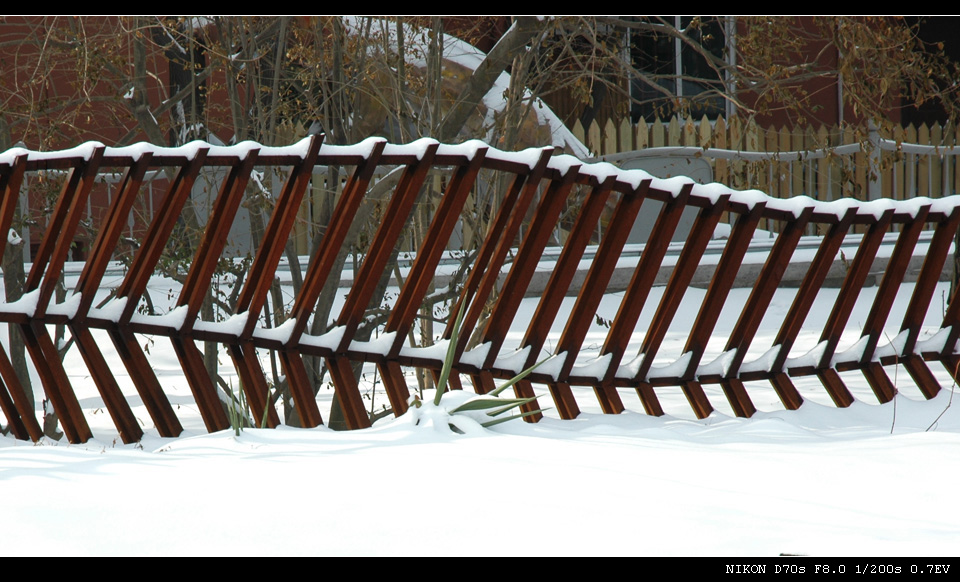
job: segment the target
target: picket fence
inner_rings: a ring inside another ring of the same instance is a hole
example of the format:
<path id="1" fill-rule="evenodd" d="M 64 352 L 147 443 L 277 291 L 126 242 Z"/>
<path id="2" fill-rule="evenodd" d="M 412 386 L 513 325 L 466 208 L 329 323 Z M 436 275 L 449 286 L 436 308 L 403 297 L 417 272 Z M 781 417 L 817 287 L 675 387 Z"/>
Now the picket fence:
<path id="1" fill-rule="evenodd" d="M 690 148 L 683 152 L 675 150 L 671 155 L 701 156 L 711 161 L 716 181 L 738 189 L 757 189 L 775 197 L 785 198 L 803 195 L 826 201 L 847 197 L 868 200 L 882 197 L 902 200 L 917 196 L 936 198 L 960 192 L 960 175 L 957 171 L 957 158 L 960 150 L 960 127 L 933 125 L 910 126 L 879 130 L 870 126 L 856 127 L 762 127 L 752 120 L 746 123 L 737 118 L 709 120 L 705 117 L 699 120 L 675 116 L 665 122 L 658 119 L 650 124 L 641 119 L 636 125 L 626 119 L 617 124 L 609 119 L 602 128 L 595 122 L 585 129 L 578 121 L 572 131 L 597 157 L 652 148 Z M 712 155 L 716 150 L 731 150 L 738 155 Z"/>

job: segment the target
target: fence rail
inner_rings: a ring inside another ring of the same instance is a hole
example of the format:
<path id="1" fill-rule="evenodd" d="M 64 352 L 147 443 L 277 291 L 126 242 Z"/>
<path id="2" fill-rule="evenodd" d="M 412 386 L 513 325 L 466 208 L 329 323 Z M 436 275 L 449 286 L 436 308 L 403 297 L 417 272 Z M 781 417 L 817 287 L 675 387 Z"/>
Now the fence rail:
<path id="1" fill-rule="evenodd" d="M 34 368 L 70 442 L 82 442 L 93 436 L 48 326 L 67 327 L 124 442 L 137 441 L 143 433 L 104 353 L 120 358 L 161 436 L 176 436 L 183 429 L 136 333 L 169 339 L 209 432 L 229 428 L 219 390 L 204 361 L 201 342 L 216 342 L 227 350 L 257 425 L 278 426 L 277 388 L 269 385 L 257 351 L 277 357 L 303 427 L 322 423 L 307 358 L 323 360 L 350 429 L 370 426 L 370 416 L 362 401 L 355 364 L 375 363 L 395 415 L 407 410 L 411 370 L 439 371 L 450 326 L 435 341 L 432 333 L 416 335 L 434 315 L 423 309 L 448 296 L 453 312 L 465 311 L 450 387 L 484 392 L 548 355 L 550 359 L 514 388 L 519 396 L 534 396 L 534 385 L 546 386 L 561 418 L 575 418 L 581 411 L 573 387 L 591 387 L 604 413 L 623 411 L 622 390 L 635 391 L 647 414 L 664 414 L 656 390 L 680 388 L 699 418 L 714 410 L 703 385 L 718 384 L 737 416 L 755 413 L 747 382 L 769 382 L 786 408 L 797 409 L 804 401 L 791 378 L 816 376 L 837 407 L 849 406 L 854 399 L 839 373 L 859 370 L 881 403 L 892 399 L 896 389 L 884 367 L 904 366 L 924 397 L 931 398 L 942 388 L 927 363 L 938 362 L 955 377 L 960 361 L 955 349 L 960 331 L 960 302 L 952 297 L 938 331 L 922 327 L 960 222 L 960 197 L 821 201 L 800 197 L 783 199 L 715 184 L 700 185 L 682 177 L 663 179 L 605 164 L 588 164 L 545 148 L 508 154 L 475 141 L 453 146 L 426 140 L 399 146 L 372 138 L 354 146 L 323 146 L 316 135 L 290 147 L 274 148 L 248 143 L 225 148 L 196 143 L 175 149 L 146 146 L 114 149 L 91 143 L 69 151 L 42 153 L 16 149 L 0 154 L 0 232 L 8 232 L 15 218 L 21 184 L 29 172 L 68 170 L 49 214 L 21 299 L 0 305 L 0 321 L 20 330 Z M 346 180 L 289 303 L 271 311 L 276 272 L 317 165 L 342 168 Z M 208 206 L 191 260 L 184 260 L 175 308 L 164 314 L 147 314 L 147 284 L 163 267 L 172 243 L 181 238 L 189 194 L 203 167 L 222 168 L 218 194 Z M 224 258 L 228 235 L 242 205 L 253 205 L 263 192 L 249 183 L 267 170 L 283 171 L 283 186 L 263 211 L 267 216 L 250 260 L 233 262 L 231 300 L 217 319 L 203 313 Z M 584 343 L 633 224 L 656 201 L 657 220 L 597 353 L 588 353 Z M 778 224 L 779 233 L 742 308 L 736 326 L 716 354 L 707 347 L 760 221 Z M 668 354 L 663 342 L 719 221 L 726 215 L 734 224 L 682 349 Z M 755 346 L 760 321 L 774 297 L 786 267 L 810 223 L 825 232 L 774 341 Z M 169 173 L 164 196 L 128 260 L 124 277 L 107 303 L 95 303 L 109 264 L 130 249 L 123 239 L 151 168 Z M 863 232 L 815 348 L 797 353 L 799 335 L 842 242 L 856 224 Z M 97 174 L 120 171 L 123 177 L 96 216 L 95 235 L 71 298 L 56 295 L 64 266 L 96 188 Z M 0 409 L 17 438 L 41 438 L 35 408 L 4 349 L 0 351 Z M 697 217 L 648 327 L 638 325 L 683 209 L 696 208 Z M 438 289 L 433 280 L 458 225 L 467 216 L 483 217 L 453 288 Z M 412 237 L 417 249 L 375 340 L 360 334 L 371 310 L 383 306 L 383 281 Z M 897 238 L 864 323 L 849 320 L 885 236 Z M 319 311 L 329 281 L 339 286 L 343 251 L 356 240 L 361 260 L 340 311 Z M 562 247 L 534 313 L 521 313 L 520 304 L 548 244 L 559 240 Z M 894 310 L 894 301 L 926 225 L 934 229 L 905 310 Z M 560 307 L 589 245 L 597 245 L 585 280 L 566 319 Z M 430 172 L 441 171 L 443 192 L 434 203 L 417 205 Z M 899 321 L 900 334 L 888 342 L 882 332 L 888 321 Z M 374 172 L 389 165 L 393 179 L 371 184 Z M 519 344 L 507 336 L 529 316 Z M 556 343 L 547 341 L 555 324 L 563 329 Z M 850 346 L 842 345 L 844 331 L 860 338 Z M 0 251 L 17 239 L 0 237 Z"/>

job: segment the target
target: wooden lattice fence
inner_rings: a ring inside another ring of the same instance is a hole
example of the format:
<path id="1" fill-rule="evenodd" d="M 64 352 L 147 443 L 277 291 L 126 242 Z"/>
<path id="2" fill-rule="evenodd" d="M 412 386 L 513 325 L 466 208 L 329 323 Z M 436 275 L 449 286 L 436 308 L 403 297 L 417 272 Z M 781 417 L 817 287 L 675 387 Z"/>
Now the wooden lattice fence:
<path id="1" fill-rule="evenodd" d="M 433 296 L 450 297 L 453 312 L 465 311 L 450 387 L 484 393 L 542 358 L 552 326 L 563 329 L 548 361 L 514 387 L 519 396 L 534 396 L 534 384 L 546 386 L 562 419 L 576 418 L 580 409 L 573 387 L 590 387 L 606 414 L 623 411 L 622 390 L 636 391 L 647 414 L 664 414 L 655 389 L 682 389 L 696 416 L 705 417 L 714 409 L 702 385 L 719 384 L 736 415 L 749 416 L 756 410 L 744 382 L 768 381 L 788 410 L 804 403 L 791 378 L 815 375 L 838 407 L 854 401 L 839 373 L 859 370 L 881 403 L 892 399 L 896 390 L 886 367 L 902 366 L 927 399 L 942 389 L 927 363 L 938 362 L 955 376 L 960 358 L 954 351 L 960 331 L 960 300 L 949 301 L 938 334 L 923 337 L 923 323 L 960 222 L 959 198 L 826 202 L 803 198 L 784 199 L 681 178 L 656 179 L 641 171 L 622 171 L 609 164 L 587 164 L 547 148 L 508 153 L 474 142 L 453 146 L 426 140 L 398 146 L 373 138 L 355 146 L 326 146 L 318 135 L 278 149 L 247 143 L 225 148 L 196 143 L 174 149 L 148 146 L 112 148 L 93 143 L 69 151 L 38 153 L 15 148 L 0 155 L 0 232 L 8 232 L 15 218 L 20 189 L 28 173 L 66 171 L 19 301 L 0 304 L 0 321 L 21 331 L 30 360 L 70 442 L 83 442 L 92 434 L 50 330 L 57 325 L 68 329 L 124 442 L 138 441 L 143 432 L 104 354 L 119 357 L 161 436 L 176 436 L 183 428 L 136 334 L 168 338 L 209 432 L 229 427 L 218 389 L 198 346 L 214 341 L 227 349 L 257 425 L 275 426 L 281 422 L 257 351 L 272 353 L 279 360 L 302 427 L 322 423 L 305 357 L 322 358 L 350 428 L 368 427 L 371 421 L 358 389 L 356 364 L 375 363 L 395 415 L 407 410 L 411 370 L 439 371 L 451 326 L 446 324 L 437 345 L 413 334 Z M 328 223 L 283 314 L 267 311 L 276 273 L 318 166 L 341 168 L 346 184 L 331 206 Z M 250 258 L 233 274 L 234 299 L 222 322 L 203 316 L 204 304 L 226 254 L 228 235 L 242 206 L 263 193 L 250 182 L 269 170 L 283 172 L 283 185 L 267 206 L 267 217 Z M 147 314 L 147 283 L 163 269 L 171 243 L 178 242 L 193 185 L 203 168 L 220 168 L 221 181 L 185 267 L 174 310 L 164 314 Z M 584 357 L 584 341 L 633 225 L 648 200 L 662 203 L 652 235 L 634 264 L 632 277 L 596 357 Z M 707 346 L 760 220 L 778 224 L 779 233 L 720 356 L 705 362 Z M 734 224 L 681 352 L 663 354 L 663 341 L 719 221 L 726 215 Z M 816 223 L 824 233 L 794 301 L 770 345 L 753 346 L 758 328 L 803 233 Z M 815 349 L 801 355 L 791 351 L 842 243 L 856 224 L 863 232 Z M 28 398 L 5 349 L 0 350 L 0 408 L 17 438 L 42 438 L 33 400 Z M 697 216 L 648 327 L 637 327 L 683 209 L 697 208 Z M 445 290 L 434 283 L 450 241 L 467 217 L 481 217 L 459 284 Z M 317 328 L 312 321 L 328 281 L 341 281 L 342 250 L 350 240 L 359 240 L 360 254 L 344 304 Z M 508 331 L 520 325 L 520 304 L 549 243 L 563 246 L 518 346 L 508 341 Z M 134 246 L 125 239 L 148 172 L 158 170 L 168 176 L 162 201 Z M 850 318 L 885 235 L 896 241 L 866 320 L 852 326 Z M 57 291 L 73 243 L 82 228 L 94 234 L 72 296 L 58 298 Z M 402 282 L 375 340 L 358 335 L 372 306 L 381 306 L 382 280 L 395 271 Z M 894 301 L 925 226 L 934 229 L 905 310 L 893 311 Z M 122 173 L 96 224 L 82 224 L 102 172 Z M 94 302 L 108 268 L 126 252 L 122 281 L 106 304 Z M 414 231 L 419 231 L 409 269 L 400 275 L 396 257 Z M 439 172 L 443 190 L 432 203 L 417 206 L 429 178 Z M 588 245 L 594 254 L 582 286 L 570 286 Z M 880 335 L 887 320 L 899 321 L 900 334 L 888 341 Z M 567 294 L 577 296 L 566 320 L 556 321 Z M 852 328 L 861 340 L 842 350 L 841 335 Z M 371 197 L 379 202 L 370 214 L 360 212 Z M 357 237 L 355 226 L 370 219 L 370 228 Z M 641 342 L 638 354 L 627 352 L 632 340 Z M 16 237 L 0 237 L 0 251 Z M 747 362 L 748 349 L 764 355 Z M 374 173 L 390 175 L 371 185 Z"/>

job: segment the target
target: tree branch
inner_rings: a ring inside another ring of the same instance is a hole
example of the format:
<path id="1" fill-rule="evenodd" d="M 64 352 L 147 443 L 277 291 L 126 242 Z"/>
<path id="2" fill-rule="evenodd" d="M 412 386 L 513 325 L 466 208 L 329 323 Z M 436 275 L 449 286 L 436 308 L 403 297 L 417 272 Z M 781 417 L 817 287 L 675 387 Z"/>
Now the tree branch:
<path id="1" fill-rule="evenodd" d="M 457 136 L 471 114 L 481 102 L 483 98 L 511 62 L 518 51 L 522 50 L 525 45 L 544 30 L 543 22 L 533 17 L 518 17 L 513 25 L 503 36 L 473 73 L 438 129 L 436 138 L 444 143 L 453 141 Z"/>

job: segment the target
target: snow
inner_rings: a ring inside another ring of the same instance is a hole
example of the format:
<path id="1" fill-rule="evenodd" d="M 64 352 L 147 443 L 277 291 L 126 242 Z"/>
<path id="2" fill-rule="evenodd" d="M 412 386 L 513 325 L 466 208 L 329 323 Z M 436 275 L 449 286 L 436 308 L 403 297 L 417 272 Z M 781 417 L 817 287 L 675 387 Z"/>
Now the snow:
<path id="1" fill-rule="evenodd" d="M 291 318 L 275 328 L 266 328 L 256 327 L 254 335 L 261 338 L 270 339 L 284 343 L 288 341 L 296 324 L 296 319 Z"/>
<path id="2" fill-rule="evenodd" d="M 737 352 L 737 349 L 732 349 L 723 353 L 710 363 L 703 365 L 698 368 L 698 373 L 701 375 L 718 374 L 723 376 L 727 375 L 730 367 Z"/>
<path id="3" fill-rule="evenodd" d="M 367 160 L 377 144 L 386 142 L 385 138 L 377 137 L 369 137 L 358 143 L 353 145 L 346 145 L 342 146 L 325 144 L 321 146 L 321 153 L 325 155 L 358 155 Z M 298 143 L 302 148 L 301 158 L 305 157 L 309 143 L 309 137 Z M 418 160 L 422 157 L 418 155 Z"/>
<path id="4" fill-rule="evenodd" d="M 873 360 L 879 360 L 886 356 L 898 356 L 902 353 L 905 346 L 909 331 L 903 331 L 888 342 L 881 341 L 874 353 Z M 884 339 L 889 339 L 888 337 Z"/>
<path id="5" fill-rule="evenodd" d="M 310 141 L 312 136 L 307 136 L 293 145 L 276 147 L 277 146 L 265 146 L 261 145 L 260 156 L 271 156 L 296 154 L 301 160 L 307 157 L 307 152 L 310 151 Z M 360 142 L 357 146 L 362 146 L 365 142 Z"/>
<path id="6" fill-rule="evenodd" d="M 879 220 L 882 215 L 889 210 L 895 210 L 899 208 L 907 207 L 914 216 L 916 211 L 913 201 L 909 204 L 898 204 L 890 199 L 880 199 L 867 202 L 862 202 L 859 208 L 858 214 L 868 214 Z"/>
<path id="7" fill-rule="evenodd" d="M 270 147 L 264 146 L 256 142 L 247 140 L 231 146 L 222 146 L 210 145 L 209 156 L 213 157 L 220 156 L 236 156 L 243 160 L 253 151 L 258 151 L 258 155 L 276 155 L 285 153 L 290 146 L 280 147 Z"/>
<path id="8" fill-rule="evenodd" d="M 32 317 L 35 313 L 39 299 L 40 289 L 23 294 L 19 300 L 9 303 L 0 303 L 0 311 L 8 313 L 21 313 Z"/>
<path id="9" fill-rule="evenodd" d="M 953 326 L 949 326 L 940 330 L 934 336 L 918 342 L 915 351 L 919 353 L 930 352 L 941 352 L 944 348 Z"/>
<path id="10" fill-rule="evenodd" d="M 652 180 L 652 176 L 643 170 L 636 169 L 632 170 L 622 170 L 619 172 L 620 180 L 631 185 L 636 190 L 642 183 L 647 180 Z"/>
<path id="11" fill-rule="evenodd" d="M 306 335 L 302 336 L 301 341 L 305 344 L 313 345 L 334 350 L 338 348 L 345 332 L 345 326 L 339 326 L 332 329 L 326 333 L 319 336 L 314 336 Z"/>
<path id="12" fill-rule="evenodd" d="M 351 341 L 350 350 L 363 350 L 374 354 L 387 356 L 396 342 L 397 332 L 382 333 L 374 340 L 367 342 L 359 342 L 355 340 Z M 442 350 L 436 350 L 432 352 L 421 354 L 428 357 L 437 357 L 442 360 L 444 358 L 448 343 L 444 341 Z M 412 349 L 429 350 L 436 346 L 425 348 L 405 348 Z M 401 350 L 401 353 L 406 354 L 406 350 Z"/>
<path id="13" fill-rule="evenodd" d="M 656 389 L 668 415 L 648 417 L 635 405 L 620 415 L 601 415 L 589 388 L 575 390 L 583 412 L 576 420 L 559 420 L 551 409 L 538 425 L 512 421 L 484 429 L 467 417 L 456 420 L 462 435 L 449 431 L 447 410 L 432 408 L 432 393 L 425 393 L 423 406 L 398 419 L 386 418 L 364 431 L 282 428 L 206 434 L 180 377 L 170 373 L 157 344 L 150 355 L 187 431 L 179 438 L 159 438 L 140 408 L 137 417 L 148 424 L 142 442 L 125 446 L 117 440 L 85 368 L 77 361 L 69 370 L 96 436 L 81 446 L 45 440 L 35 444 L 0 436 L 0 479 L 8 502 L 5 517 L 18 531 L 4 540 L 5 555 L 408 555 L 412 552 L 431 555 L 614 555 L 775 556 L 786 553 L 820 556 L 956 555 L 960 512 L 954 487 L 960 468 L 960 406 L 952 406 L 952 385 L 930 402 L 905 391 L 891 403 L 877 406 L 864 382 L 848 382 L 859 399 L 848 409 L 838 409 L 811 395 L 811 384 L 796 380 L 807 401 L 799 410 L 789 411 L 751 390 L 760 412 L 747 420 L 719 410 L 723 398 L 705 386 L 718 410 L 702 421 L 691 417 L 677 389 Z M 338 327 L 317 342 L 334 347 L 344 331 Z M 441 406 L 449 407 L 472 395 L 466 390 Z M 519 369 L 528 352 L 514 354 Z M 549 396 L 542 396 L 540 407 L 551 407 Z M 602 492 L 603 504 L 586 494 Z M 480 361 L 489 347 L 474 349 Z M 537 301 L 525 300 L 524 309 L 532 310 Z M 730 326 L 721 320 L 718 333 Z"/>
<path id="14" fill-rule="evenodd" d="M 74 293 L 71 297 L 67 298 L 63 303 L 52 305 L 48 308 L 47 313 L 51 315 L 61 314 L 71 318 L 75 317 L 82 297 L 80 293 Z"/>
<path id="15" fill-rule="evenodd" d="M 730 188 L 718 183 L 700 185 L 697 189 L 698 195 L 706 197 L 714 204 L 724 195 L 729 195 L 731 192 Z M 764 198 L 755 197 L 746 195 L 741 198 L 751 207 Z M 689 177 L 684 179 L 689 181 Z"/>
<path id="16" fill-rule="evenodd" d="M 740 367 L 741 373 L 756 371 L 770 371 L 775 362 L 781 348 L 780 343 L 771 347 L 761 356 L 754 360 L 745 363 Z"/>
<path id="17" fill-rule="evenodd" d="M 799 218 L 803 211 L 809 207 L 816 207 L 817 202 L 808 196 L 796 196 L 789 198 L 779 199 L 766 197 L 766 195 L 761 193 L 766 199 L 768 208 L 792 213 L 795 218 Z"/>
<path id="18" fill-rule="evenodd" d="M 152 153 L 158 148 L 151 144 L 144 142 L 138 142 L 138 143 L 122 147 L 113 147 L 107 148 L 106 152 L 108 155 L 119 156 L 129 156 L 132 161 L 137 161 L 146 153 Z"/>
<path id="19" fill-rule="evenodd" d="M 30 150 L 20 147 L 14 147 L 1 152 L 0 153 L 0 164 L 8 165 L 12 165 L 16 159 L 21 156 L 30 154 Z"/>
<path id="20" fill-rule="evenodd" d="M 652 366 L 647 378 L 671 378 L 682 377 L 689 366 L 692 356 L 692 352 L 686 352 L 679 358 L 670 364 L 663 366 Z"/>
<path id="21" fill-rule="evenodd" d="M 122 297 L 120 298 L 115 298 L 106 303 L 102 308 L 93 307 L 89 310 L 91 316 L 115 322 L 119 322 L 127 303 L 128 297 Z"/>
<path id="22" fill-rule="evenodd" d="M 954 490 L 960 458 L 960 415 L 948 405 L 948 392 L 927 403 L 898 397 L 895 421 L 892 405 L 872 406 L 859 402 L 844 411 L 811 403 L 794 412 L 760 413 L 748 420 L 715 415 L 701 422 L 631 413 L 616 415 L 585 414 L 573 422 L 548 418 L 535 426 L 516 421 L 454 435 L 424 410 L 353 433 L 285 428 L 187 435 L 178 439 L 145 438 L 138 446 L 99 442 L 74 447 L 45 441 L 36 446 L 2 439 L 0 466 L 7 503 L 6 519 L 17 526 L 17 535 L 5 536 L 6 555 L 411 555 L 468 555 L 558 555 L 775 556 L 784 553 L 824 556 L 956 555 L 960 513 Z"/>
<path id="23" fill-rule="evenodd" d="M 547 164 L 549 168 L 559 171 L 561 175 L 565 175 L 573 168 L 580 168 L 584 165 L 582 160 L 574 156 L 563 154 L 551 157 Z"/>
<path id="24" fill-rule="evenodd" d="M 482 141 L 474 139 L 468 140 L 462 143 L 453 145 L 441 144 L 438 148 L 437 155 L 460 155 L 464 156 L 471 161 L 480 149 L 489 149 L 488 145 Z"/>
<path id="25" fill-rule="evenodd" d="M 671 193 L 674 198 L 678 196 L 683 187 L 692 183 L 689 177 L 678 176 L 664 179 L 658 178 L 653 179 L 651 187 L 667 191 Z M 694 190 L 699 196 L 699 185 L 694 184 Z M 717 189 L 710 189 L 711 194 L 716 194 Z"/>
<path id="26" fill-rule="evenodd" d="M 463 354 L 460 359 L 462 363 L 478 367 L 482 366 L 488 354 L 492 344 L 489 341 Z"/>
<path id="27" fill-rule="evenodd" d="M 572 370 L 572 375 L 586 377 L 603 378 L 612 360 L 612 354 L 608 354 L 595 358 L 581 365 L 575 365 Z M 556 373 L 554 377 L 556 380 Z"/>
<path id="28" fill-rule="evenodd" d="M 813 349 L 804 354 L 794 358 L 788 358 L 785 364 L 787 368 L 814 367 L 818 366 L 826 350 L 828 342 L 825 340 L 816 345 Z"/>
<path id="29" fill-rule="evenodd" d="M 557 354 L 542 362 L 536 369 L 537 373 L 551 376 L 556 381 L 569 354 L 565 351 Z"/>
<path id="30" fill-rule="evenodd" d="M 832 365 L 836 365 L 837 362 L 857 362 L 861 360 L 870 338 L 868 336 L 864 336 L 848 349 L 840 353 L 835 354 L 832 359 Z M 877 359 L 876 355 L 874 355 L 873 360 Z"/>
<path id="31" fill-rule="evenodd" d="M 587 175 L 591 175 L 597 178 L 598 181 L 602 183 L 606 178 L 612 176 L 616 178 L 620 176 L 621 172 L 617 166 L 606 162 L 598 162 L 586 165 L 581 168 L 581 173 Z M 638 184 L 633 186 L 636 188 Z"/>
<path id="32" fill-rule="evenodd" d="M 505 152 L 496 148 L 490 147 L 486 155 L 486 159 L 495 159 L 516 162 L 527 165 L 532 171 L 535 167 L 544 151 L 552 151 L 553 147 L 531 147 L 519 152 Z"/>
<path id="33" fill-rule="evenodd" d="M 67 352 L 66 368 L 95 438 L 79 446 L 45 439 L 36 444 L 0 435 L 0 482 L 7 500 L 5 518 L 17 533 L 4 537 L 4 555 L 537 555 L 776 556 L 782 553 L 821 556 L 956 555 L 960 536 L 960 512 L 955 485 L 960 474 L 960 407 L 953 404 L 956 388 L 941 365 L 930 365 L 945 390 L 925 401 L 900 367 L 886 367 L 899 392 L 894 401 L 879 405 L 861 373 L 841 374 L 857 400 L 849 408 L 837 409 L 814 376 L 793 378 L 805 401 L 798 411 L 786 411 L 770 386 L 746 383 L 759 412 L 749 419 L 735 418 L 718 385 L 703 385 L 715 411 L 706 419 L 695 419 L 681 389 L 655 388 L 666 415 L 646 416 L 634 390 L 617 390 L 628 409 L 619 415 L 603 415 L 590 386 L 571 388 L 583 412 L 574 420 L 560 420 L 549 395 L 538 397 L 546 418 L 534 425 L 515 420 L 484 429 L 469 415 L 454 420 L 462 435 L 449 430 L 452 407 L 474 396 L 469 390 L 446 396 L 436 408 L 427 389 L 422 406 L 399 418 L 384 418 L 363 431 L 335 432 L 328 428 L 227 431 L 207 435 L 177 359 L 164 339 L 138 336 L 186 432 L 177 438 L 160 438 L 108 338 L 93 331 L 146 433 L 139 443 L 122 445 L 77 349 Z M 692 354 L 680 354 L 705 290 L 688 288 L 649 376 L 673 376 L 686 370 Z M 778 289 L 741 370 L 768 370 L 781 349 L 771 344 L 797 290 Z M 697 372 L 701 374 L 727 370 L 735 353 L 722 351 L 750 289 L 733 289 Z M 838 290 L 823 289 L 791 352 L 787 367 L 817 362 L 824 349 L 816 343 Z M 530 350 L 515 351 L 539 301 L 527 297 L 496 366 L 521 372 Z M 601 377 L 611 358 L 598 356 L 606 331 L 591 330 L 574 366 L 575 374 Z M 634 377 L 640 361 L 635 355 L 665 288 L 654 287 L 617 377 Z M 950 330 L 939 330 L 940 304 L 928 312 L 916 351 L 941 350 Z M 164 316 L 133 315 L 133 320 L 181 329 L 187 309 L 168 306 Z M 856 358 L 863 350 L 859 330 L 852 326 L 839 345 L 836 358 Z M 383 334 L 369 342 L 355 342 L 350 349 L 382 356 L 396 340 L 395 334 Z M 340 326 L 322 336 L 303 336 L 303 343 L 336 350 L 346 331 Z M 888 352 L 904 345 L 898 317 L 891 317 L 883 332 Z M 611 320 L 625 294 L 612 292 L 604 297 L 597 315 Z M 0 310 L 30 314 L 36 311 L 37 291 Z M 255 328 L 255 336 L 287 341 L 295 322 L 272 329 Z M 126 300 L 121 298 L 91 313 L 116 322 Z M 872 288 L 857 303 L 850 321 L 864 321 L 874 297 Z M 491 346 L 485 343 L 462 356 L 463 361 L 481 366 Z M 363 399 L 371 408 L 386 400 L 377 380 Z M 902 287 L 892 312 L 902 313 L 914 287 L 910 282 Z M 538 372 L 555 375 L 568 354 L 545 362 Z M 48 311 L 70 314 L 80 300 L 77 294 Z M 246 316 L 215 326 L 239 334 Z M 327 412 L 333 391 L 321 386 L 318 399 Z M 562 325 L 551 328 L 545 351 L 558 343 Z M 44 409 L 40 381 L 34 381 L 37 413 Z M 562 310 L 572 309 L 574 298 L 565 298 Z M 443 352 L 442 341 L 427 351 Z M 270 362 L 258 351 L 265 371 Z"/>
<path id="34" fill-rule="evenodd" d="M 163 315 L 149 315 L 134 313 L 131 318 L 131 322 L 159 325 L 176 329 L 181 329 L 185 322 L 188 311 L 188 307 L 185 305 L 172 309 Z"/>
<path id="35" fill-rule="evenodd" d="M 526 361 L 531 348 L 528 346 L 522 349 L 507 353 L 502 353 L 497 358 L 495 362 L 495 367 L 498 368 L 512 371 L 513 373 L 518 374 L 524 370 Z"/>
<path id="36" fill-rule="evenodd" d="M 767 202 L 771 199 L 763 192 L 758 190 L 746 190 L 744 191 L 733 191 L 731 197 L 732 202 L 744 204 L 751 209 L 758 204 Z"/>
<path id="37" fill-rule="evenodd" d="M 427 358 L 442 361 L 445 359 L 449 346 L 450 340 L 445 339 L 435 342 L 432 346 L 420 347 L 402 346 L 400 353 L 403 356 L 418 358 Z M 376 353 L 387 354 L 396 340 L 396 334 L 392 333 L 393 337 L 389 339 L 390 344 L 380 343 L 374 344 L 382 350 Z M 352 342 L 351 347 L 369 352 L 370 343 L 356 342 Z"/>
<path id="38" fill-rule="evenodd" d="M 432 145 L 440 143 L 431 138 L 421 138 L 408 144 L 403 145 L 391 144 L 387 144 L 384 149 L 383 154 L 388 156 L 393 155 L 415 155 L 418 160 L 422 160 L 428 148 Z"/>
<path id="39" fill-rule="evenodd" d="M 162 148 L 162 151 L 172 154 L 177 154 L 184 155 L 188 160 L 194 160 L 199 150 L 203 148 L 209 148 L 211 144 L 197 140 L 193 141 L 175 148 Z"/>
<path id="40" fill-rule="evenodd" d="M 244 313 L 234 314 L 223 321 L 215 322 L 196 321 L 193 328 L 200 331 L 213 331 L 239 337 L 242 333 L 250 317 L 250 312 L 242 312 Z"/>

